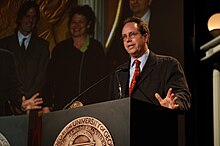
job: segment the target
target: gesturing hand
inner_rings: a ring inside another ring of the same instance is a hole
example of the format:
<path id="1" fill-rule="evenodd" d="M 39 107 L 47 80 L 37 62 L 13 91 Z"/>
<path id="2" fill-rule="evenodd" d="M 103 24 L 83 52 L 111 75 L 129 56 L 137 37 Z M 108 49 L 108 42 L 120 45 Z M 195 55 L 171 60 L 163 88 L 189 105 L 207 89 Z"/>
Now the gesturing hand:
<path id="1" fill-rule="evenodd" d="M 37 98 L 39 95 L 39 93 L 35 93 L 37 94 L 34 94 L 31 98 L 26 100 L 26 98 L 24 95 L 22 98 L 22 108 L 26 110 L 26 111 L 35 109 L 39 109 L 43 108 L 39 105 L 43 103 L 43 102 L 42 98 Z"/>
<path id="2" fill-rule="evenodd" d="M 172 88 L 170 88 L 167 93 L 166 97 L 164 99 L 162 98 L 161 97 L 158 93 L 155 93 L 155 96 L 159 102 L 161 106 L 166 107 L 172 109 L 176 109 L 180 106 L 176 103 L 177 97 L 176 98 L 173 92 L 172 94 Z"/>

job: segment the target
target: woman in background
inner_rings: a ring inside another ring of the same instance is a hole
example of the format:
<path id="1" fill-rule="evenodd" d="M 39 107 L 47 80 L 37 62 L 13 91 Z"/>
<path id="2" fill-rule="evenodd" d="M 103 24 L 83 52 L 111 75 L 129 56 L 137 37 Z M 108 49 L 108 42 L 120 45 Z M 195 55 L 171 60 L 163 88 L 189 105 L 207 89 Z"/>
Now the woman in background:
<path id="1" fill-rule="evenodd" d="M 44 98 L 45 104 L 43 110 L 44 112 L 48 112 L 51 110 L 60 110 L 74 98 L 81 94 L 79 99 L 84 105 L 98 102 L 105 101 L 106 96 L 108 91 L 107 86 L 107 80 L 99 83 L 84 93 L 81 93 L 89 88 L 105 76 L 106 70 L 106 64 L 104 50 L 103 45 L 97 40 L 93 38 L 94 30 L 96 19 L 95 15 L 91 7 L 87 5 L 78 6 L 73 9 L 70 15 L 68 25 L 71 37 L 58 43 L 54 49 L 53 49 L 51 58 L 48 69 L 48 74 L 47 81 L 44 92 Z"/>

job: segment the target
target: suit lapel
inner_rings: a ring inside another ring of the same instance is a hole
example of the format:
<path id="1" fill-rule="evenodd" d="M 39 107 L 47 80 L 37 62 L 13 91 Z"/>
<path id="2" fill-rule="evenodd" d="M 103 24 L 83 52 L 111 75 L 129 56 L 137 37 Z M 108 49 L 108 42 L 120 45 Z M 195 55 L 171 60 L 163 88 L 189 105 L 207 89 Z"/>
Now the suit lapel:
<path id="1" fill-rule="evenodd" d="M 9 49 L 14 49 L 11 51 L 18 53 L 16 52 L 21 52 L 20 48 L 19 39 L 18 41 L 18 36 L 17 35 L 13 35 L 11 39 L 11 44 L 12 42 L 13 47 Z"/>
<path id="2" fill-rule="evenodd" d="M 155 63 L 156 65 L 155 57 L 156 57 L 154 53 L 151 51 L 149 55 L 148 59 L 144 66 L 140 76 L 140 80 L 138 80 L 136 85 L 135 88 L 140 85 L 142 81 L 146 79 L 153 70 L 154 68 Z"/>
<path id="3" fill-rule="evenodd" d="M 140 76 L 140 80 L 138 80 L 133 90 L 137 90 L 135 89 L 151 74 L 154 69 L 154 65 L 156 64 L 156 56 L 151 50 L 147 61 L 144 66 Z M 125 91 L 128 91 L 129 84 L 128 80 L 129 82 L 129 71 L 124 71 L 126 72 L 120 72 L 119 76 L 121 85 L 122 85 L 122 91 L 126 98 L 127 95 L 128 97 L 128 92 Z M 119 67 L 123 68 L 128 67 L 129 69 L 130 65 L 130 61 L 126 63 Z"/>

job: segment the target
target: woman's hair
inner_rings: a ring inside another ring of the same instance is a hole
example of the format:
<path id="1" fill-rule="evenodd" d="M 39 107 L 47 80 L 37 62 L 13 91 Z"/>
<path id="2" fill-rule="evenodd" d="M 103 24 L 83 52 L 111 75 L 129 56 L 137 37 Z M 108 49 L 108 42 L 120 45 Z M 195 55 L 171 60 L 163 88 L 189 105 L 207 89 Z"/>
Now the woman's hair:
<path id="1" fill-rule="evenodd" d="M 72 17 L 76 14 L 82 15 L 85 16 L 85 17 L 87 21 L 87 25 L 90 27 L 87 27 L 87 33 L 90 35 L 94 35 L 95 27 L 96 18 L 95 14 L 92 9 L 89 5 L 79 5 L 75 7 L 74 7 L 70 13 L 69 19 L 68 26 L 70 26 Z"/>

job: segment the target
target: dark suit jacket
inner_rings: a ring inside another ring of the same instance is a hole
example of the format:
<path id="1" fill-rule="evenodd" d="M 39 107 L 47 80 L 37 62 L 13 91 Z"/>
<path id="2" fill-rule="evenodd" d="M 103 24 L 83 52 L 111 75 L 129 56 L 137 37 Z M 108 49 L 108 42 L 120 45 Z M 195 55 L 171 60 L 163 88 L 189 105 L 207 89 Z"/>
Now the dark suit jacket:
<path id="1" fill-rule="evenodd" d="M 173 92 L 178 98 L 177 102 L 180 106 L 180 110 L 189 110 L 191 103 L 191 96 L 185 77 L 184 72 L 178 60 L 172 57 L 168 56 L 157 55 L 151 51 L 150 52 L 149 57 L 142 71 L 139 79 L 136 85 L 133 90 L 131 97 L 139 99 L 153 104 L 160 105 L 158 101 L 155 96 L 156 92 L 160 94 L 162 98 L 165 98 L 169 88 L 173 88 Z M 110 99 L 117 99 L 119 91 L 119 83 L 122 87 L 122 97 L 128 97 L 129 77 L 129 69 L 130 61 L 118 67 L 121 68 L 127 68 L 127 70 L 123 70 L 116 73 L 113 77 L 111 81 L 110 90 Z M 118 74 L 118 80 L 116 79 Z"/>
<path id="2" fill-rule="evenodd" d="M 0 47 L 9 50 L 14 53 L 17 69 L 19 79 L 22 81 L 26 93 L 26 97 L 29 98 L 35 93 L 37 92 L 41 92 L 42 87 L 45 81 L 46 75 L 47 66 L 49 59 L 49 43 L 45 40 L 41 38 L 34 34 L 32 34 L 31 41 L 30 39 L 29 45 L 26 51 L 22 50 L 19 45 L 17 34 L 2 39 L 1 41 L 0 39 Z"/>
<path id="3" fill-rule="evenodd" d="M 13 114 L 13 110 L 12 112 L 8 104 L 12 104 L 18 106 L 16 107 L 20 107 L 21 103 L 21 99 L 22 95 L 24 95 L 21 82 L 18 80 L 16 72 L 16 69 L 14 57 L 12 53 L 6 50 L 0 49 L 0 116 L 3 116 Z"/>

